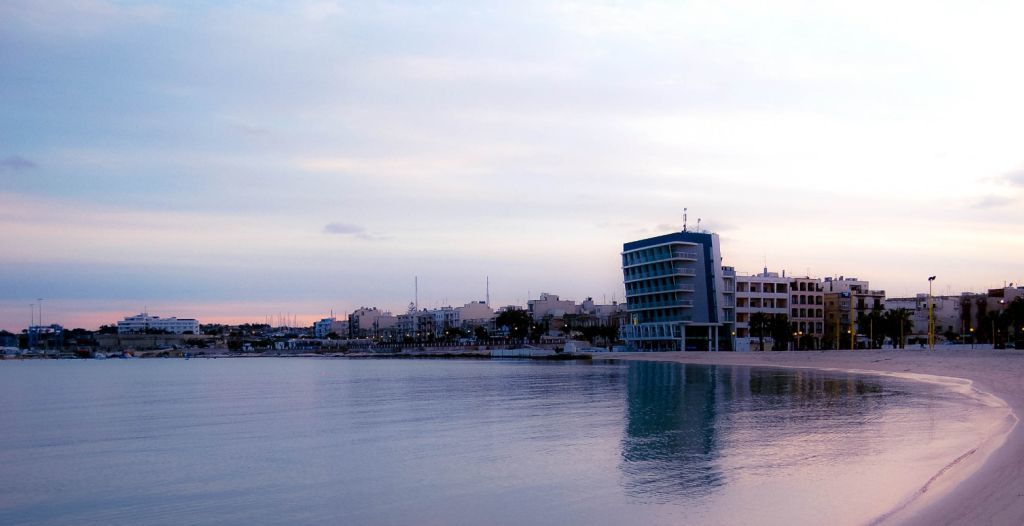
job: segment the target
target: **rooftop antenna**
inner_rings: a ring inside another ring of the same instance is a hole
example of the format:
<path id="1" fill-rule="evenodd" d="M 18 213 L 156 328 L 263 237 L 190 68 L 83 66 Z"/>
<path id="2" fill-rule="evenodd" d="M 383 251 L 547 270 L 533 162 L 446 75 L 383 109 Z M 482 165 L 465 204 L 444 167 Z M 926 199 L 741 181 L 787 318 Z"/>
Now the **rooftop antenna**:
<path id="1" fill-rule="evenodd" d="M 687 214 L 688 208 L 684 208 L 684 217 L 683 232 L 687 232 Z"/>
<path id="2" fill-rule="evenodd" d="M 490 305 L 489 284 L 489 276 L 487 276 L 486 279 L 486 305 L 488 306 Z"/>
<path id="3" fill-rule="evenodd" d="M 416 310 L 418 311 L 418 276 L 414 276 L 414 305 Z"/>
<path id="4" fill-rule="evenodd" d="M 701 222 L 701 218 L 698 218 L 697 225 L 697 229 L 695 230 L 699 233 L 701 232 L 700 225 Z"/>

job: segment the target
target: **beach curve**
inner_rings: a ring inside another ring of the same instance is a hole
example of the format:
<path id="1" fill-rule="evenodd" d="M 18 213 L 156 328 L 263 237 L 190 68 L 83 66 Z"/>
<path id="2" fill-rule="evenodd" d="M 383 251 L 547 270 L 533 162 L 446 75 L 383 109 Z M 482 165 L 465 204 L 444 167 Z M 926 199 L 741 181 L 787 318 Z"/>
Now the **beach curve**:
<path id="1" fill-rule="evenodd" d="M 961 394 L 1004 405 L 1008 410 L 1006 418 L 993 423 L 993 428 L 982 442 L 953 458 L 907 499 L 877 517 L 871 524 L 902 524 L 913 525 L 959 524 L 984 525 L 1021 524 L 1024 520 L 1024 433 L 1018 424 L 1020 416 L 1024 411 L 1024 351 L 959 350 L 920 351 L 916 350 L 871 350 L 746 353 L 612 353 L 606 356 L 613 359 L 668 361 L 682 363 L 826 370 L 899 377 L 932 382 L 961 382 Z"/>

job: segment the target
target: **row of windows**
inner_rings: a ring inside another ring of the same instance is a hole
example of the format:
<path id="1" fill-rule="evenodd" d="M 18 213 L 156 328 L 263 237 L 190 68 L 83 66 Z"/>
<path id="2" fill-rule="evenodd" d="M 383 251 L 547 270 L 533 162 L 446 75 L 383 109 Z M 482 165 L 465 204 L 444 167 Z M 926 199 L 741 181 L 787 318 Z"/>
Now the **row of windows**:
<path id="1" fill-rule="evenodd" d="M 792 304 L 800 304 L 821 305 L 823 301 L 823 296 L 796 295 L 792 295 Z"/>

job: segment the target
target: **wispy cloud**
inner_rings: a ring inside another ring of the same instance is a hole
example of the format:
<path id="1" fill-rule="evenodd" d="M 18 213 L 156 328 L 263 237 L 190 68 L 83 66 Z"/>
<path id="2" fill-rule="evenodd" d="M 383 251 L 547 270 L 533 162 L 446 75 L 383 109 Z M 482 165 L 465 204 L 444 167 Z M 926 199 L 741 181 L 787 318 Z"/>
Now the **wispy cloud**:
<path id="1" fill-rule="evenodd" d="M 972 204 L 972 207 L 978 209 L 983 209 L 996 208 L 1008 205 L 1016 201 L 1012 197 L 1001 195 L 988 195 L 979 199 Z"/>
<path id="2" fill-rule="evenodd" d="M 31 169 L 37 167 L 36 163 L 21 156 L 13 155 L 0 160 L 0 169 L 5 170 L 18 171 Z"/>
<path id="3" fill-rule="evenodd" d="M 325 225 L 323 233 L 335 235 L 349 236 L 354 238 L 371 241 L 386 239 L 388 237 L 369 233 L 364 227 L 359 225 L 336 222 Z"/>
<path id="4" fill-rule="evenodd" d="M 1009 173 L 1004 176 L 1004 181 L 1010 184 L 1018 186 L 1024 186 L 1024 169 L 1020 169 Z"/>

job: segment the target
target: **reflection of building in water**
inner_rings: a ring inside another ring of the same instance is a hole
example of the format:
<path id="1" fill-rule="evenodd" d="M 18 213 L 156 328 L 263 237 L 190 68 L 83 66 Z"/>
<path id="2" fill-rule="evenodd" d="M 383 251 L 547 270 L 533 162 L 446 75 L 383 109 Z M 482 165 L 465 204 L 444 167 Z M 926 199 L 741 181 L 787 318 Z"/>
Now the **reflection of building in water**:
<path id="1" fill-rule="evenodd" d="M 626 476 L 625 487 L 631 497 L 657 501 L 704 494 L 723 483 L 721 475 L 713 465 L 717 454 L 716 423 L 722 394 L 729 396 L 731 389 L 724 385 L 731 382 L 729 375 L 719 379 L 718 367 L 686 367 L 680 364 L 652 362 L 631 362 L 628 369 L 627 386 L 627 419 L 622 448 L 623 461 L 621 468 Z"/>
<path id="2" fill-rule="evenodd" d="M 876 381 L 851 374 L 805 370 L 689 365 L 653 362 L 632 362 L 628 363 L 626 424 L 622 447 L 622 469 L 627 496 L 649 502 L 666 502 L 681 497 L 696 497 L 713 492 L 734 470 L 769 473 L 778 466 L 796 466 L 810 455 L 837 455 L 837 444 L 842 443 L 842 455 L 863 456 L 878 446 L 871 436 L 854 432 L 885 415 L 887 407 L 906 404 L 906 392 L 891 388 L 885 389 Z M 856 451 L 848 450 L 855 443 Z"/>

